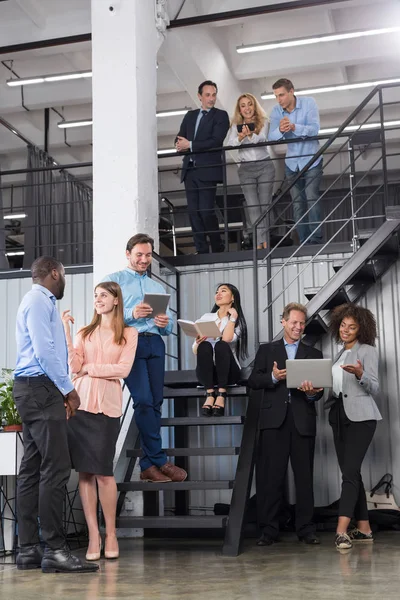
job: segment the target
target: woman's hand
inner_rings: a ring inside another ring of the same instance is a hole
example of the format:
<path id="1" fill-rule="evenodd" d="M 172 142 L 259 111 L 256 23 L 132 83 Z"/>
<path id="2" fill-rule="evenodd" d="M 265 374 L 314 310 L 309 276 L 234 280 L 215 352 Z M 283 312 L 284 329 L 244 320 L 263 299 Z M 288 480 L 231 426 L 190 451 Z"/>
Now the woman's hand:
<path id="1" fill-rule="evenodd" d="M 198 345 L 207 339 L 207 337 L 206 336 L 202 336 L 198 335 L 196 338 L 196 344 Z"/>
<path id="2" fill-rule="evenodd" d="M 228 313 L 229 317 L 235 319 L 236 322 L 238 318 L 238 313 L 235 308 L 230 308 L 228 311 Z"/>
<path id="3" fill-rule="evenodd" d="M 243 124 L 242 129 L 243 130 L 239 133 L 238 134 L 238 140 L 242 142 L 245 137 L 250 137 L 252 136 L 252 132 L 250 130 L 247 125 Z"/>
<path id="4" fill-rule="evenodd" d="M 75 374 L 74 379 L 74 380 L 88 374 L 88 370 L 86 366 L 84 365 L 79 372 Z"/>
<path id="5" fill-rule="evenodd" d="M 314 387 L 311 381 L 305 381 L 303 382 L 302 382 L 300 387 L 298 387 L 298 390 L 303 391 L 308 396 L 314 396 L 323 390 L 323 388 L 314 388 Z"/>
<path id="6" fill-rule="evenodd" d="M 61 316 L 63 324 L 65 330 L 69 332 L 70 330 L 70 328 L 69 323 L 70 323 L 74 324 L 75 320 L 74 319 L 69 313 L 70 313 L 70 309 L 62 311 L 62 316 Z"/>
<path id="7" fill-rule="evenodd" d="M 362 364 L 360 360 L 357 360 L 357 364 L 355 364 L 341 365 L 342 369 L 347 372 L 356 376 L 357 379 L 361 379 L 361 378 L 363 374 L 363 368 Z"/>

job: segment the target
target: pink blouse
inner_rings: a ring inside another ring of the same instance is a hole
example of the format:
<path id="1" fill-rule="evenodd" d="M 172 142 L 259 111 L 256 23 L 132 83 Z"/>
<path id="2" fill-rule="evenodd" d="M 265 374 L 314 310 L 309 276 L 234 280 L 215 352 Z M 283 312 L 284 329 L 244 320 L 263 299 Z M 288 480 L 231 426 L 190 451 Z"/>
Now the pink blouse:
<path id="1" fill-rule="evenodd" d="M 102 413 L 111 417 L 120 417 L 122 413 L 122 390 L 120 379 L 128 376 L 134 361 L 138 338 L 138 331 L 131 326 L 124 329 L 125 344 L 119 345 L 114 342 L 114 334 L 111 330 L 100 334 L 99 327 L 88 337 L 83 340 L 82 335 L 78 332 L 73 345 L 71 335 L 67 335 L 68 354 L 70 370 L 76 375 L 84 366 L 89 374 L 71 378 L 80 397 L 81 403 L 79 410 L 84 410 L 93 413 Z"/>

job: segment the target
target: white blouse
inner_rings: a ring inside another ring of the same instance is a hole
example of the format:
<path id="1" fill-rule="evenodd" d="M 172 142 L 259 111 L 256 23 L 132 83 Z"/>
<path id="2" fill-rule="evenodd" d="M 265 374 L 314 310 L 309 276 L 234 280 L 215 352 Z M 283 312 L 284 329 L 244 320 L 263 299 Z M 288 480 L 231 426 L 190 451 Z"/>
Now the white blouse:
<path id="1" fill-rule="evenodd" d="M 250 144 L 262 142 L 266 142 L 267 140 L 269 125 L 268 121 L 266 120 L 264 125 L 259 134 L 253 133 L 251 137 L 246 137 L 241 141 L 239 141 L 237 128 L 236 124 L 232 125 L 228 132 L 224 145 L 233 146 L 240 146 L 246 144 Z M 236 162 L 242 162 L 264 160 L 269 158 L 268 146 L 260 146 L 262 147 L 242 148 L 237 152 L 233 152 L 236 156 Z"/>
<path id="2" fill-rule="evenodd" d="M 346 363 L 345 362 L 347 356 L 350 352 L 350 350 L 345 350 L 339 358 L 332 366 L 333 385 L 333 389 L 332 389 L 334 397 L 339 397 L 343 390 L 343 370 L 340 366 Z"/>
<path id="3" fill-rule="evenodd" d="M 222 334 L 226 326 L 229 321 L 229 316 L 226 316 L 220 319 L 217 312 L 213 313 L 206 313 L 198 320 L 206 321 L 210 321 L 215 320 L 217 326 Z M 236 326 L 234 329 L 234 333 L 233 338 L 229 344 L 233 355 L 238 366 L 240 366 L 236 351 L 237 342 L 240 335 L 240 327 Z M 215 338 L 207 338 L 206 341 L 210 342 L 214 348 L 217 341 L 218 341 L 222 338 L 213 339 Z M 198 345 L 196 341 L 192 345 L 193 354 L 197 354 Z"/>

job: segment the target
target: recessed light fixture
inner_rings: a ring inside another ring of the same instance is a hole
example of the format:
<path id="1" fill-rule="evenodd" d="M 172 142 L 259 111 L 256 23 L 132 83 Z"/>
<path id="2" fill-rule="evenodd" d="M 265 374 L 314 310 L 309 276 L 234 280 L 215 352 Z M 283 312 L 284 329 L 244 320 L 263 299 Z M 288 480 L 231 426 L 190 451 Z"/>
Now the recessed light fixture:
<path id="1" fill-rule="evenodd" d="M 238 53 L 245 53 L 284 48 L 330 42 L 363 37 L 394 33 L 400 31 L 400 26 L 392 27 L 377 29 L 356 31 L 333 34 L 327 34 L 305 38 L 297 38 L 280 42 L 264 43 L 238 46 L 236 49 Z"/>
<path id="2" fill-rule="evenodd" d="M 186 108 L 188 107 L 181 109 L 176 109 L 161 111 L 157 112 L 156 115 L 158 117 L 167 117 L 172 116 L 185 115 L 192 108 Z"/>
<path id="3" fill-rule="evenodd" d="M 362 125 L 351 125 L 345 128 L 344 131 L 352 131 L 373 129 L 377 129 L 381 127 L 381 123 L 366 123 Z M 340 127 L 333 127 L 331 128 L 325 128 L 319 130 L 319 134 L 328 134 L 335 133 Z M 400 126 L 400 119 L 395 121 L 388 121 L 384 122 L 384 128 L 396 127 Z"/>
<path id="4" fill-rule="evenodd" d="M 7 214 L 3 215 L 3 219 L 5 220 L 22 219 L 27 217 L 27 214 L 25 213 L 17 213 L 15 214 Z"/>
<path id="5" fill-rule="evenodd" d="M 68 121 L 62 121 L 57 123 L 58 127 L 61 128 L 68 128 L 81 127 L 90 126 L 94 123 L 92 119 L 82 119 L 84 120 Z"/>
<path id="6" fill-rule="evenodd" d="M 10 252 L 5 252 L 5 256 L 21 256 L 25 255 L 25 251 L 8 251 Z"/>
<path id="7" fill-rule="evenodd" d="M 92 76 L 92 71 L 80 71 L 78 72 L 66 73 L 45 75 L 23 78 L 15 79 L 11 79 L 6 81 L 7 85 L 13 87 L 19 86 L 36 84 L 43 83 L 49 83 L 69 80 L 91 78 Z"/>
<path id="8" fill-rule="evenodd" d="M 157 150 L 157 155 L 162 155 L 171 153 L 175 153 L 177 152 L 176 148 L 170 148 L 168 149 L 161 149 Z"/>
<path id="9" fill-rule="evenodd" d="M 299 90 L 295 90 L 295 95 L 301 95 L 316 94 L 342 91 L 372 87 L 379 85 L 391 84 L 400 83 L 400 78 L 393 78 L 389 79 L 385 79 L 373 81 L 368 81 L 356 83 L 340 84 L 329 86 Z M 274 93 L 265 93 L 261 95 L 261 99 L 275 99 Z"/>

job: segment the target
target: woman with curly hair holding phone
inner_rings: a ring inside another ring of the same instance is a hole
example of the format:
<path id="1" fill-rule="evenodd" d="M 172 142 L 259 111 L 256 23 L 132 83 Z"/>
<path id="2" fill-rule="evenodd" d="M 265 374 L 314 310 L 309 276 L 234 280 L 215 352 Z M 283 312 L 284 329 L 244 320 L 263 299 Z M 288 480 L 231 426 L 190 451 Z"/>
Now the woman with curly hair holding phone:
<path id="1" fill-rule="evenodd" d="M 350 549 L 354 542 L 373 542 L 373 537 L 369 521 L 365 490 L 361 475 L 361 466 L 376 429 L 377 421 L 382 419 L 376 403 L 379 396 L 378 354 L 374 347 L 377 334 L 375 317 L 368 309 L 352 304 L 345 304 L 335 308 L 332 312 L 330 324 L 330 331 L 335 341 L 344 345 L 335 359 L 333 366 L 333 385 L 332 394 L 325 406 L 330 407 L 329 422 L 332 427 L 336 452 L 342 476 L 342 487 L 339 508 L 339 515 L 335 541 L 336 549 Z M 356 528 L 348 532 L 349 523 L 353 517 L 356 522 Z"/>

